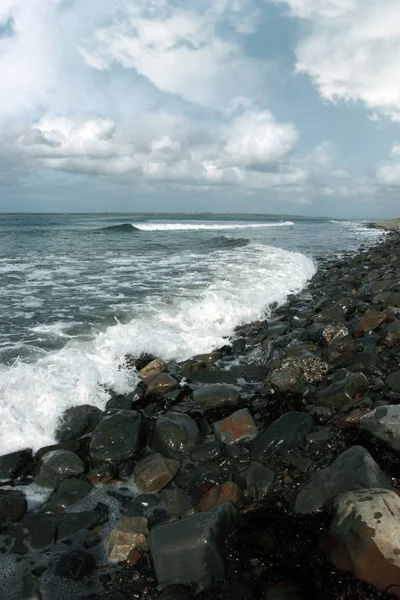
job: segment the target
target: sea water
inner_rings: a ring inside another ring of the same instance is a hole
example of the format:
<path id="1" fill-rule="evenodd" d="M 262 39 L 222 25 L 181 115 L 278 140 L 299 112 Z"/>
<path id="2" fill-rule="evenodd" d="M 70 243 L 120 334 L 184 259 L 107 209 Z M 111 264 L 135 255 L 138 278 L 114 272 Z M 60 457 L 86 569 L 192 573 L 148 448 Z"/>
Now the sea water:
<path id="1" fill-rule="evenodd" d="M 268 316 L 271 304 L 282 304 L 289 294 L 299 292 L 315 272 L 319 258 L 376 242 L 383 234 L 358 222 L 259 215 L 119 215 L 0 215 L 0 408 L 0 455 L 29 446 L 34 450 L 54 442 L 54 430 L 63 410 L 79 404 L 91 404 L 103 409 L 108 397 L 108 387 L 121 394 L 131 391 L 137 383 L 137 376 L 123 366 L 125 355 L 148 352 L 165 359 L 183 360 L 194 354 L 210 351 L 225 344 L 237 325 Z"/>

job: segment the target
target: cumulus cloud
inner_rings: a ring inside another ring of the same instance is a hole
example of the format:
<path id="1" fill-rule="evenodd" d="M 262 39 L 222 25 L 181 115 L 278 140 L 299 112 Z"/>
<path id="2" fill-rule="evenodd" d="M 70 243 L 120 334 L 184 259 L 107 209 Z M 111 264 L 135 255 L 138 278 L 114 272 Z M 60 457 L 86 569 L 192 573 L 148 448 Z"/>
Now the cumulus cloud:
<path id="1" fill-rule="evenodd" d="M 160 112 L 144 114 L 140 121 L 127 123 L 101 119 L 81 120 L 56 117 L 44 117 L 18 134 L 14 151 L 33 165 L 57 170 L 116 177 L 139 178 L 147 182 L 171 182 L 198 185 L 236 185 L 255 189 L 283 185 L 294 185 L 305 178 L 304 170 L 279 164 L 296 144 L 298 133 L 292 124 L 278 123 L 270 112 L 253 108 L 222 122 L 207 125 L 183 115 L 175 116 Z M 270 166 L 270 172 L 264 172 Z"/>
<path id="2" fill-rule="evenodd" d="M 378 168 L 376 172 L 376 182 L 380 185 L 386 187 L 391 187 L 395 188 L 400 186 L 400 144 L 397 142 L 395 142 L 392 147 L 389 160 L 381 164 Z"/>
<path id="3" fill-rule="evenodd" d="M 296 68 L 298 72 L 307 73 L 323 98 L 333 101 L 339 100 L 362 103 L 368 108 L 396 121 L 400 121 L 400 14 L 398 0 L 308 0 L 273 0 L 277 3 L 289 7 L 292 15 L 307 20 L 309 26 L 296 48 L 297 63 Z"/>

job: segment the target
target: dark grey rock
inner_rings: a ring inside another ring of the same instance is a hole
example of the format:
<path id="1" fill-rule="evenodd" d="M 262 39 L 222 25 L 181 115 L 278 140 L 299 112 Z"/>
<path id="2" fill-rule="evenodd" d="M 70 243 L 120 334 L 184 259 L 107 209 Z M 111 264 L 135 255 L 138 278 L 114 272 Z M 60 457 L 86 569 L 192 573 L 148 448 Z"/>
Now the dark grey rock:
<path id="1" fill-rule="evenodd" d="M 61 556 L 56 566 L 55 573 L 57 576 L 67 578 L 76 581 L 78 581 L 91 574 L 96 566 L 96 562 L 92 554 L 82 550 L 77 549 Z"/>
<path id="2" fill-rule="evenodd" d="M 203 443 L 198 446 L 191 452 L 190 457 L 194 462 L 211 462 L 218 459 L 222 456 L 222 451 L 221 444 L 215 440 L 211 440 Z"/>
<path id="3" fill-rule="evenodd" d="M 376 437 L 386 442 L 395 450 L 400 451 L 400 405 L 389 405 L 385 406 L 382 406 L 365 415 L 360 419 L 359 424 L 360 428 L 368 431 Z"/>
<path id="4" fill-rule="evenodd" d="M 251 453 L 254 458 L 259 459 L 265 459 L 272 455 L 281 453 L 296 448 L 305 440 L 305 436 L 313 430 L 314 422 L 310 414 L 301 412 L 291 411 L 283 415 L 265 430 L 254 444 Z"/>
<path id="5" fill-rule="evenodd" d="M 103 414 L 101 410 L 94 406 L 88 405 L 82 405 L 69 408 L 63 414 L 60 420 L 60 422 L 55 432 L 56 441 L 63 442 L 77 439 L 86 433 L 92 432 L 98 424 Z"/>
<path id="6" fill-rule="evenodd" d="M 328 467 L 314 473 L 311 477 L 299 490 L 295 504 L 295 513 L 311 513 L 317 511 L 323 507 L 327 501 L 342 493 L 361 489 L 382 488 L 394 490 L 388 478 L 380 469 L 366 449 L 360 446 L 354 446 L 344 452 Z"/>
<path id="7" fill-rule="evenodd" d="M 25 514 L 27 510 L 27 502 L 24 496 L 6 491 L 7 490 L 0 490 L 0 531 L 11 524 L 19 521 Z"/>
<path id="8" fill-rule="evenodd" d="M 193 503 L 191 498 L 187 492 L 179 488 L 167 488 L 161 491 L 160 496 L 161 501 L 170 515 L 174 517 L 181 517 L 193 508 Z"/>
<path id="9" fill-rule="evenodd" d="M 66 507 L 80 501 L 88 495 L 93 488 L 93 485 L 87 481 L 75 478 L 69 478 L 61 482 L 59 486 L 50 496 L 44 506 L 44 510 L 47 512 L 61 512 Z"/>
<path id="10" fill-rule="evenodd" d="M 40 469 L 35 478 L 36 484 L 42 487 L 55 489 L 60 484 L 62 480 L 82 474 L 85 470 L 84 464 L 80 458 L 72 452 L 61 450 L 55 450 L 44 455 Z"/>
<path id="11" fill-rule="evenodd" d="M 26 465 L 32 460 L 32 452 L 28 449 L 15 452 L 0 457 L 0 481 L 6 481 L 12 479 L 17 478 Z"/>
<path id="12" fill-rule="evenodd" d="M 284 366 L 278 370 L 273 372 L 270 378 L 271 384 L 275 387 L 281 392 L 290 391 L 295 391 L 301 389 L 305 382 L 303 378 L 303 371 L 301 367 L 289 364 Z"/>
<path id="13" fill-rule="evenodd" d="M 125 515 L 127 517 L 147 517 L 159 506 L 160 502 L 160 496 L 157 494 L 141 494 L 135 498 L 126 506 Z"/>
<path id="14" fill-rule="evenodd" d="M 143 420 L 140 413 L 132 410 L 130 411 L 120 410 L 110 416 L 103 418 L 94 431 L 90 446 L 91 459 L 94 466 L 109 463 L 117 465 L 136 455 L 139 449 L 141 437 Z"/>
<path id="15" fill-rule="evenodd" d="M 340 380 L 333 380 L 333 383 L 328 387 L 322 390 L 318 396 L 318 401 L 322 403 L 323 405 L 337 409 L 340 409 L 359 394 L 363 394 L 369 389 L 369 381 L 363 373 L 344 372 L 342 370 L 342 376 Z"/>
<path id="16" fill-rule="evenodd" d="M 129 396 L 121 395 L 117 395 L 109 399 L 105 407 L 105 411 L 114 410 L 132 410 L 132 398 Z"/>
<path id="17" fill-rule="evenodd" d="M 201 435 L 196 423 L 190 416 L 177 412 L 171 411 L 158 418 L 154 430 L 152 440 L 152 446 L 154 450 L 165 456 L 173 458 L 177 455 L 188 455 L 201 441 Z"/>
<path id="18" fill-rule="evenodd" d="M 236 406 L 238 403 L 241 395 L 235 387 L 223 384 L 216 384 L 214 385 L 207 385 L 197 389 L 193 393 L 193 399 L 205 410 L 224 407 L 227 406 Z"/>
<path id="19" fill-rule="evenodd" d="M 155 527 L 151 530 L 149 539 L 152 557 L 158 584 L 163 587 L 175 584 L 190 585 L 194 583 L 203 587 L 206 580 L 211 585 L 214 579 L 223 579 L 225 575 L 225 563 L 223 555 L 223 543 L 234 528 L 237 512 L 232 503 L 226 502 L 212 510 L 195 514 L 181 520 L 160 525 Z"/>
<path id="20" fill-rule="evenodd" d="M 274 472 L 258 462 L 252 462 L 249 466 L 236 472 L 233 477 L 233 481 L 239 485 L 242 489 L 246 489 L 251 499 L 258 501 L 265 498 L 273 483 L 274 479 Z"/>
<path id="21" fill-rule="evenodd" d="M 391 390 L 398 393 L 400 392 L 400 371 L 396 371 L 398 372 L 391 373 L 386 379 L 386 384 L 390 390 Z"/>
<path id="22" fill-rule="evenodd" d="M 49 514 L 37 513 L 25 515 L 18 523 L 8 526 L 3 533 L 11 538 L 15 541 L 12 551 L 20 553 L 20 546 L 27 543 L 35 549 L 43 549 L 52 545 L 57 541 L 61 541 L 69 538 L 76 533 L 82 530 L 96 525 L 103 517 L 104 513 L 100 511 L 88 511 L 77 513 Z"/>

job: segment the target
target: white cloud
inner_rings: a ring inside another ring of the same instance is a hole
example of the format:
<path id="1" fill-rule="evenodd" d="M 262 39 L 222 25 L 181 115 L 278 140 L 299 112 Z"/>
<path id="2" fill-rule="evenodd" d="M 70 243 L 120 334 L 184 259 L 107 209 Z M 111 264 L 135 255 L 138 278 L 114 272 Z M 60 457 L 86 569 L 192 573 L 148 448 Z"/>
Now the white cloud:
<path id="1" fill-rule="evenodd" d="M 343 100 L 353 102 L 362 102 L 367 108 L 400 122 L 400 13 L 398 0 L 272 0 L 289 7 L 295 16 L 308 20 L 310 27 L 298 44 L 296 50 L 298 72 L 308 73 L 323 98 L 333 101 Z"/>
<path id="2" fill-rule="evenodd" d="M 400 187 L 400 144 L 397 142 L 395 142 L 392 147 L 389 160 L 383 163 L 377 168 L 376 173 L 376 180 L 377 184 L 386 187 Z"/>
<path id="3" fill-rule="evenodd" d="M 111 120 L 95 119 L 83 121 L 47 116 L 18 134 L 18 142 L 13 150 L 31 164 L 61 171 L 140 179 L 149 182 L 173 182 L 178 184 L 209 185 L 235 185 L 255 189 L 297 184 L 305 179 L 306 173 L 300 168 L 276 165 L 294 148 L 298 135 L 296 129 L 290 124 L 278 124 L 270 112 L 252 109 L 218 124 L 204 124 L 183 116 L 173 116 L 163 113 L 144 114 L 139 122 L 119 122 Z M 273 164 L 272 173 L 263 171 Z"/>

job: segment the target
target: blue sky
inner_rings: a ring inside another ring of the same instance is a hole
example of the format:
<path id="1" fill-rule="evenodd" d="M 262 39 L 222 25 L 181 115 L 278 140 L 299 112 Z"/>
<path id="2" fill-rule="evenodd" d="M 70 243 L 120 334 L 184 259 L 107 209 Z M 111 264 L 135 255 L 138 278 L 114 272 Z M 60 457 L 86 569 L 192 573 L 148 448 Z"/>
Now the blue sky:
<path id="1" fill-rule="evenodd" d="M 265 212 L 359 218 L 400 216 L 400 8 L 396 0 L 278 0 L 1 0 L 0 13 L 0 211 L 164 211 Z"/>

